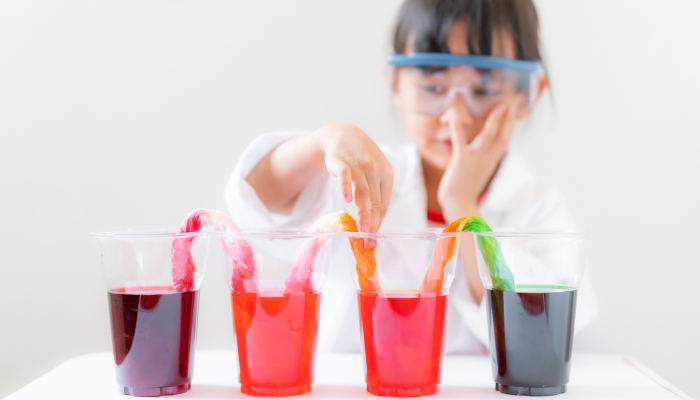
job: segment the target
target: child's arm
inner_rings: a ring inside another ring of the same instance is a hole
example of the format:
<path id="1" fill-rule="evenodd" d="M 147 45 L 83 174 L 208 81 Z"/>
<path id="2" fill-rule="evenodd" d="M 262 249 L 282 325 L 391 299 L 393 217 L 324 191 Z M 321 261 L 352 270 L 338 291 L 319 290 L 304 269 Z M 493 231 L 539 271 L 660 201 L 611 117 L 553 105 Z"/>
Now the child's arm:
<path id="1" fill-rule="evenodd" d="M 376 232 L 387 211 L 392 192 L 393 178 L 393 168 L 379 148 L 364 132 L 355 126 L 347 124 L 331 124 L 309 133 L 287 140 L 265 155 L 245 179 L 254 189 L 260 199 L 270 212 L 281 213 L 289 213 L 302 189 L 324 170 L 338 178 L 341 194 L 345 201 L 349 203 L 354 199 L 360 231 Z"/>

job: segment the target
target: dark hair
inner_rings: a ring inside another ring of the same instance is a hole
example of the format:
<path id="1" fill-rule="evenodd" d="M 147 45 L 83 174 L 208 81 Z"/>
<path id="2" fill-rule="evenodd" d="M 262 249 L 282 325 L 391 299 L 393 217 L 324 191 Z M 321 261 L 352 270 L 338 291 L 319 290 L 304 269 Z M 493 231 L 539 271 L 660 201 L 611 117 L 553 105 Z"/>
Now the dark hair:
<path id="1" fill-rule="evenodd" d="M 400 10 L 393 36 L 393 49 L 396 54 L 406 53 L 408 41 L 413 37 L 414 43 L 413 52 L 449 52 L 447 45 L 447 35 L 454 22 L 467 22 L 467 44 L 470 54 L 491 55 L 493 37 L 495 32 L 504 31 L 512 37 L 515 48 L 515 58 L 523 60 L 541 60 L 538 30 L 539 23 L 535 7 L 531 0 L 406 0 Z"/>

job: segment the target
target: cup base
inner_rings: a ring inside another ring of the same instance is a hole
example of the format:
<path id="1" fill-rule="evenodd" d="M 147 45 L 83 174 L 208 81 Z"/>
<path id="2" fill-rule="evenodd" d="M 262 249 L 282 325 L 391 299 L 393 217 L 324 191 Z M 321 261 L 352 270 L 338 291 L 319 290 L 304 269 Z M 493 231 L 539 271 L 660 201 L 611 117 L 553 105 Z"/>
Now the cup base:
<path id="1" fill-rule="evenodd" d="M 506 394 L 514 395 L 535 396 L 550 396 L 555 395 L 562 394 L 566 392 L 566 385 L 557 386 L 551 387 L 522 387 L 506 385 L 495 383 L 495 389 L 500 392 Z"/>
<path id="2" fill-rule="evenodd" d="M 373 395 L 387 397 L 418 397 L 432 395 L 438 393 L 438 387 L 437 385 L 418 388 L 391 388 L 371 385 L 367 384 L 367 392 Z"/>
<path id="3" fill-rule="evenodd" d="M 241 392 L 248 395 L 266 397 L 282 397 L 299 395 L 310 392 L 312 388 L 311 384 L 304 385 L 293 387 L 276 388 L 262 387 L 258 387 L 247 385 L 241 385 Z"/>
<path id="4" fill-rule="evenodd" d="M 119 386 L 120 393 L 126 395 L 130 395 L 134 397 L 156 397 L 166 395 L 174 395 L 184 393 L 190 390 L 191 386 L 191 383 L 187 383 L 182 385 L 163 387 L 148 387 L 138 388 L 122 386 Z"/>

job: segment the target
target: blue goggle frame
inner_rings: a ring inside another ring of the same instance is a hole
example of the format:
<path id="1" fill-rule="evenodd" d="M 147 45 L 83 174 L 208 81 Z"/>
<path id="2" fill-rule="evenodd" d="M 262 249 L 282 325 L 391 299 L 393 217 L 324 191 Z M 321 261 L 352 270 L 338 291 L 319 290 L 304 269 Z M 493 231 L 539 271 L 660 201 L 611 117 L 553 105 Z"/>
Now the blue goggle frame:
<path id="1" fill-rule="evenodd" d="M 388 65 L 397 67 L 404 66 L 434 67 L 451 66 L 468 66 L 476 68 L 482 68 L 503 69 L 520 71 L 532 73 L 541 69 L 541 62 L 536 60 L 517 60 L 508 58 L 478 55 L 469 55 L 445 53 L 412 53 L 410 54 L 395 54 L 389 57 L 388 61 Z"/>

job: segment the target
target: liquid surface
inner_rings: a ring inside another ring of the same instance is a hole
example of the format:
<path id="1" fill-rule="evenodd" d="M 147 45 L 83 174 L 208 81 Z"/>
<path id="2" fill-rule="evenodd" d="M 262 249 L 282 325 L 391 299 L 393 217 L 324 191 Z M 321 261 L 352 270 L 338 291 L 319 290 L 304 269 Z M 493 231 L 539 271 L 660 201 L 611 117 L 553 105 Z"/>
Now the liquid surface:
<path id="1" fill-rule="evenodd" d="M 117 382 L 123 389 L 154 388 L 188 386 L 192 378 L 199 292 L 173 292 L 173 288 L 161 287 L 149 288 L 122 288 L 113 290 L 108 293 L 112 332 L 112 338 Z"/>
<path id="2" fill-rule="evenodd" d="M 531 286 L 512 291 L 502 291 L 487 289 L 486 297 L 489 309 L 488 317 L 489 321 L 490 349 L 494 381 L 501 385 L 525 388 L 551 388 L 566 385 L 569 380 L 571 355 L 577 290 L 560 287 L 539 287 Z"/>
<path id="3" fill-rule="evenodd" d="M 231 292 L 231 297 L 234 327 L 238 348 L 240 371 L 239 379 L 242 393 L 266 396 L 274 395 L 279 396 L 300 394 L 310 391 L 314 373 L 320 293 L 307 292 L 287 294 L 280 292 L 240 293 Z"/>
<path id="4" fill-rule="evenodd" d="M 385 396 L 412 397 L 436 393 L 440 378 L 444 339 L 445 313 L 447 296 L 433 293 L 421 294 L 406 292 L 407 293 L 358 294 L 358 300 L 367 388 L 370 393 Z"/>

